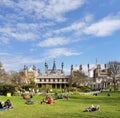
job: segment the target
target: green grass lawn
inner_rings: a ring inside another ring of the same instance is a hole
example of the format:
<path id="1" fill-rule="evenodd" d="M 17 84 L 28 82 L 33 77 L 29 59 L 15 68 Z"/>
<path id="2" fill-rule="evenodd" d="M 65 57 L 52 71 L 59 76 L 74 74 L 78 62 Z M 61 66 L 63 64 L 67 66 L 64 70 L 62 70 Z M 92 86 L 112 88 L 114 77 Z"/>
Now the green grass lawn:
<path id="1" fill-rule="evenodd" d="M 25 100 L 23 100 L 21 96 L 15 96 L 9 97 L 14 107 L 12 110 L 10 110 L 0 111 L 0 118 L 120 118 L 120 92 L 110 92 L 111 96 L 107 96 L 107 92 L 103 92 L 103 93 L 98 94 L 98 96 L 89 95 L 85 95 L 75 94 L 70 95 L 70 99 L 68 100 L 63 99 L 59 100 L 56 100 L 54 104 L 50 105 L 49 104 L 43 105 L 40 104 L 40 101 L 45 97 L 43 96 L 35 96 L 33 97 L 34 101 L 34 104 L 32 105 L 27 105 L 25 104 Z M 85 108 L 89 107 L 92 103 L 95 106 L 99 104 L 100 105 L 100 109 L 99 111 L 91 112 L 83 112 Z M 0 96 L 0 101 L 4 101 L 9 98 L 5 96 Z"/>

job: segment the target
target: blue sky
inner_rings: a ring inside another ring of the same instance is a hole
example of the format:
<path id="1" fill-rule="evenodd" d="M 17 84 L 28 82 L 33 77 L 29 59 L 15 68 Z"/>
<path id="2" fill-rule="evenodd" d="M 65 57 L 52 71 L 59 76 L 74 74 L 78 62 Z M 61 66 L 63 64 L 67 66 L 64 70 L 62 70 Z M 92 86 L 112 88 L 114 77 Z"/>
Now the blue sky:
<path id="1" fill-rule="evenodd" d="M 104 64 L 112 60 L 120 61 L 120 53 L 119 55 L 120 47 L 120 6 L 119 8 L 120 0 L 0 0 L 0 61 L 2 62 L 3 66 L 6 70 L 19 70 L 23 69 L 24 64 L 30 66 L 34 64 L 42 71 L 44 71 L 44 63 L 47 62 L 49 68 L 52 68 L 53 60 L 56 59 L 57 68 L 61 68 L 61 62 L 64 62 L 64 66 L 66 73 L 70 68 L 71 64 L 78 67 L 81 63 L 85 68 L 88 63 L 92 65 L 96 63 L 96 57 L 99 64 Z"/>

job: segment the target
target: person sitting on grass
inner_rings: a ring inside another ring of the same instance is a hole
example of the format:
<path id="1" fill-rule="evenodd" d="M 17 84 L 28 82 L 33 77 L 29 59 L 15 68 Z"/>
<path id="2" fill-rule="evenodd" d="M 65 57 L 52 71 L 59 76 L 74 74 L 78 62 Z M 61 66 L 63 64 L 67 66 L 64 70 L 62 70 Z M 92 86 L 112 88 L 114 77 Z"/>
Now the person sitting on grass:
<path id="1" fill-rule="evenodd" d="M 2 107 L 6 110 L 12 109 L 13 108 L 12 104 L 9 99 L 7 99 L 4 104 L 4 107 Z"/>
<path id="2" fill-rule="evenodd" d="M 52 104 L 53 102 L 52 98 L 50 97 L 48 97 L 48 101 L 47 102 L 48 104 Z"/>
<path id="3" fill-rule="evenodd" d="M 29 105 L 32 104 L 34 104 L 34 102 L 32 98 L 34 97 L 31 95 L 30 94 L 30 99 L 29 97 L 25 103 Z"/>
<path id="4" fill-rule="evenodd" d="M 0 102 L 0 110 L 4 110 L 2 102 Z"/>
<path id="5" fill-rule="evenodd" d="M 2 102 L 0 102 L 0 108 L 3 108 Z"/>
<path id="6" fill-rule="evenodd" d="M 22 94 L 23 99 L 26 100 L 30 97 L 26 94 Z"/>

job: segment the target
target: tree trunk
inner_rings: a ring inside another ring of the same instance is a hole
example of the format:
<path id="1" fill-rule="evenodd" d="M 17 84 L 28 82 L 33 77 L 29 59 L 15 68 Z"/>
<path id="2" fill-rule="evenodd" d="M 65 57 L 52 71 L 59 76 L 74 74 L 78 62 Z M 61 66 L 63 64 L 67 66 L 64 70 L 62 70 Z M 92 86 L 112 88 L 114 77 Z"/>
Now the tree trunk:
<path id="1" fill-rule="evenodd" d="M 113 81 L 114 87 L 114 92 L 116 89 L 116 84 L 115 77 L 113 77 Z"/>

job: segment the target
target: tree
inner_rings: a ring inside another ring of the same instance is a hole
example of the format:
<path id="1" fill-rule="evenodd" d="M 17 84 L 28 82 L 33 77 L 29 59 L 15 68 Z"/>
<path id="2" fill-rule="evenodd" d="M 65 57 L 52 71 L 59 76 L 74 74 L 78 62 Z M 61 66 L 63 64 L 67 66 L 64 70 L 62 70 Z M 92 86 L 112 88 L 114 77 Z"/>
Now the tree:
<path id="1" fill-rule="evenodd" d="M 12 71 L 6 72 L 2 65 L 1 61 L 0 64 L 0 83 L 3 84 L 11 84 L 22 85 L 26 83 L 25 79 L 25 75 L 23 71 L 18 72 L 16 71 Z"/>
<path id="2" fill-rule="evenodd" d="M 79 71 L 73 71 L 72 80 L 73 85 L 75 86 L 79 86 L 83 84 L 84 84 L 85 80 L 86 82 L 87 76 L 85 74 Z"/>
<path id="3" fill-rule="evenodd" d="M 117 77 L 120 76 L 120 62 L 114 61 L 112 61 L 108 63 L 107 66 L 110 77 L 112 77 L 113 81 L 114 88 L 114 92 L 116 89 L 116 85 L 118 80 Z"/>
<path id="4" fill-rule="evenodd" d="M 5 71 L 3 67 L 1 61 L 0 64 L 0 83 L 2 83 L 2 84 L 6 82 L 7 82 L 8 78 L 8 75 Z"/>
<path id="5" fill-rule="evenodd" d="M 10 71 L 9 74 L 9 79 L 10 79 L 12 83 L 19 85 L 25 84 L 24 73 L 22 71 L 18 72 L 14 71 Z"/>

